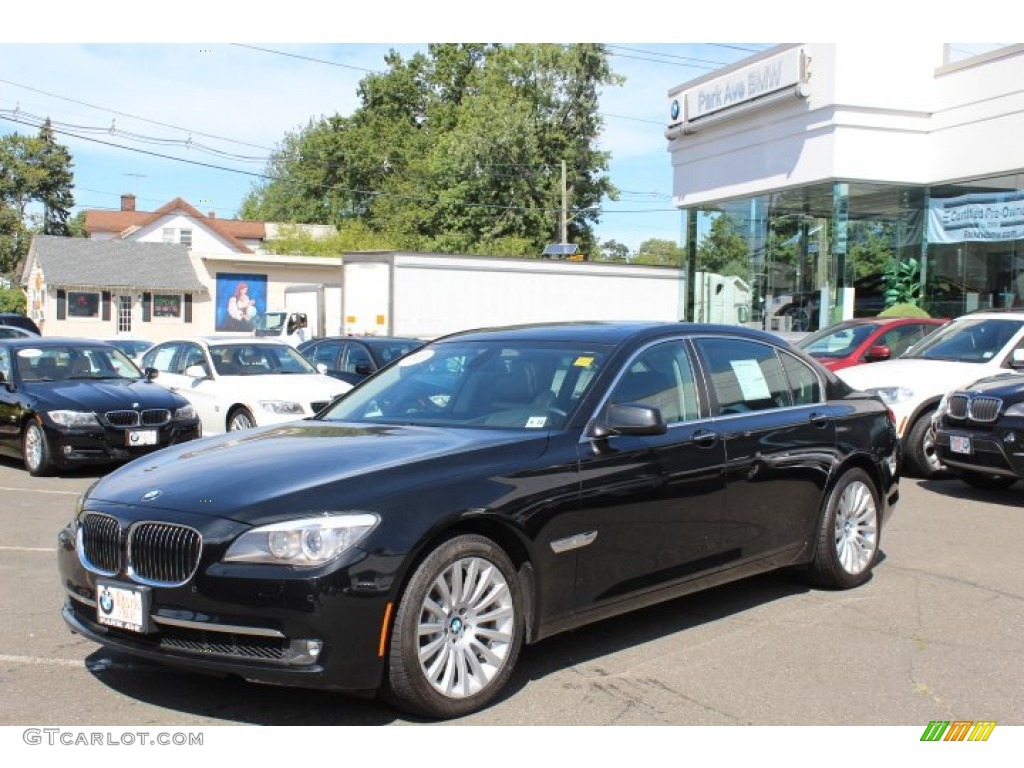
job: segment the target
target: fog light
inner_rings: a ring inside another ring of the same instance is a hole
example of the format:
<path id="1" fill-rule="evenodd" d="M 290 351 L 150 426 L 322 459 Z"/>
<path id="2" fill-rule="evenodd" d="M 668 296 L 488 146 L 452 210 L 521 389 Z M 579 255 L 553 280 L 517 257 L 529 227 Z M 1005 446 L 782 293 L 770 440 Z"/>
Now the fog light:
<path id="1" fill-rule="evenodd" d="M 316 639 L 300 639 L 296 640 L 292 640 L 285 660 L 286 663 L 296 665 L 316 663 L 319 655 L 323 649 L 323 641 Z"/>
<path id="2" fill-rule="evenodd" d="M 64 445 L 62 448 L 62 452 L 66 455 L 70 455 L 73 451 L 74 450 L 72 446 L 68 445 Z"/>
<path id="3" fill-rule="evenodd" d="M 1009 432 L 1003 436 L 1003 440 L 1006 444 L 1010 445 L 1014 444 L 1016 440 L 1015 433 Z"/>

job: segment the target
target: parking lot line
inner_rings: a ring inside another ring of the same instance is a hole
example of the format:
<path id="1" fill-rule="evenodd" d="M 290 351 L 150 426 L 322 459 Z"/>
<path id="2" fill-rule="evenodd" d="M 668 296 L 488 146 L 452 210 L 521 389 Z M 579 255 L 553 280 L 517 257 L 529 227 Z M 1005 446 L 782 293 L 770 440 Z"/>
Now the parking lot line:
<path id="1" fill-rule="evenodd" d="M 39 493 L 61 495 L 80 496 L 82 491 L 73 491 L 53 490 L 18 487 L 8 487 L 0 486 L 0 491 L 22 492 L 29 493 Z"/>
<path id="2" fill-rule="evenodd" d="M 56 547 L 48 548 L 20 547 L 12 546 L 0 546 L 0 551 L 34 552 L 47 553 L 52 553 L 56 551 Z"/>

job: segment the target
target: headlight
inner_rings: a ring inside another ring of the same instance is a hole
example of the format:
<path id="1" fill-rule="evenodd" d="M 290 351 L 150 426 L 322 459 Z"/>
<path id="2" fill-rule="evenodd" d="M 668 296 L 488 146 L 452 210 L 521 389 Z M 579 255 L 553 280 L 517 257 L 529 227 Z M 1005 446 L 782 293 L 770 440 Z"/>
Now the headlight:
<path id="1" fill-rule="evenodd" d="M 1012 405 L 1007 408 L 1004 415 L 1007 416 L 1024 417 L 1024 403 L 1018 403 L 1013 405 Z"/>
<path id="2" fill-rule="evenodd" d="M 329 514 L 321 517 L 299 519 L 256 528 L 243 534 L 234 541 L 223 558 L 224 562 L 268 563 L 310 567 L 322 565 L 338 557 L 353 547 L 373 529 L 379 520 L 377 515 L 369 513 Z"/>
<path id="3" fill-rule="evenodd" d="M 887 404 L 892 404 L 909 401 L 914 398 L 914 390 L 904 387 L 897 386 L 895 387 L 883 387 L 869 388 L 865 391 L 876 394 Z"/>
<path id="4" fill-rule="evenodd" d="M 195 411 L 192 405 L 190 404 L 175 410 L 173 416 L 174 420 L 190 420 L 195 418 Z"/>
<path id="5" fill-rule="evenodd" d="M 99 423 L 94 413 L 90 412 L 85 412 L 65 410 L 55 410 L 47 412 L 48 417 L 55 423 L 61 426 L 69 428 L 98 427 Z"/>
<path id="6" fill-rule="evenodd" d="M 274 400 L 258 401 L 259 407 L 266 411 L 276 414 L 296 415 L 301 415 L 304 413 L 301 404 L 295 402 Z"/>

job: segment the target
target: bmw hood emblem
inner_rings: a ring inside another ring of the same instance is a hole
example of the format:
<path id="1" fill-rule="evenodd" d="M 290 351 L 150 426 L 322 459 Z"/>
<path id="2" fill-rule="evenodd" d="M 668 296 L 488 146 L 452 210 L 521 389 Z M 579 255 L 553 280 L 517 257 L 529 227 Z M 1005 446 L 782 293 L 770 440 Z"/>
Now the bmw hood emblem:
<path id="1" fill-rule="evenodd" d="M 160 497 L 163 493 L 163 491 L 159 489 L 155 489 L 147 492 L 140 498 L 144 501 L 152 501 Z"/>

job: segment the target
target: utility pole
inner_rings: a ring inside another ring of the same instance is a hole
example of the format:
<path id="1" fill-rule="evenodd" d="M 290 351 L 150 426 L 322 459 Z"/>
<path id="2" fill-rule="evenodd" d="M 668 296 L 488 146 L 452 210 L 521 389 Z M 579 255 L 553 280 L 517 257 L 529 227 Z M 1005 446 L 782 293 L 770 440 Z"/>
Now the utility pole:
<path id="1" fill-rule="evenodd" d="M 567 243 L 568 211 L 567 182 L 566 160 L 561 160 L 561 188 L 562 200 L 560 224 L 560 242 L 563 244 Z"/>

